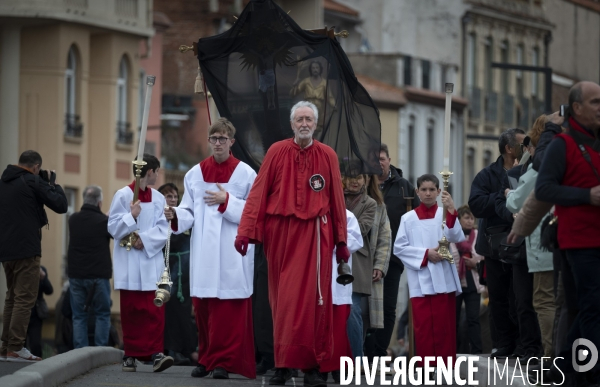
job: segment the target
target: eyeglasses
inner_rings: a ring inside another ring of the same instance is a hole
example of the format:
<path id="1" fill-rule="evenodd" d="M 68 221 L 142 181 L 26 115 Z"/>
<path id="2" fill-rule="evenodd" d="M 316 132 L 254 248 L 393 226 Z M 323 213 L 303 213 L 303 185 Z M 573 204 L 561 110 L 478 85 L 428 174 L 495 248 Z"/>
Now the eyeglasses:
<path id="1" fill-rule="evenodd" d="M 227 137 L 216 137 L 213 136 L 209 137 L 209 142 L 212 144 L 216 144 L 217 142 L 217 141 L 221 144 L 225 144 L 229 138 Z"/>

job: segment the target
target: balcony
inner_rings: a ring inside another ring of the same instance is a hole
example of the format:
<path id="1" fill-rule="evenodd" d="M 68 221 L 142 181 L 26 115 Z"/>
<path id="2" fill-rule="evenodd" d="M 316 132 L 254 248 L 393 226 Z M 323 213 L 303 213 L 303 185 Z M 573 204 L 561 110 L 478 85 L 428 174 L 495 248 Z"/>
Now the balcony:
<path id="1" fill-rule="evenodd" d="M 128 146 L 133 144 L 133 133 L 130 128 L 130 123 L 126 122 L 117 122 L 117 136 L 116 143 L 119 145 L 128 145 Z"/>
<path id="2" fill-rule="evenodd" d="M 64 132 L 65 137 L 80 139 L 82 138 L 83 125 L 80 121 L 80 115 L 66 114 L 65 117 L 65 134 Z"/>

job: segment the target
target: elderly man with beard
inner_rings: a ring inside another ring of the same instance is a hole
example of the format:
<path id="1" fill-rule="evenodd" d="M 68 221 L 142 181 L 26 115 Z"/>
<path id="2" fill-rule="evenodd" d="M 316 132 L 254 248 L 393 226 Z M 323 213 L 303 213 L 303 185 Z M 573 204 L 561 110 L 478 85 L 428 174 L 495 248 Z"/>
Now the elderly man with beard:
<path id="1" fill-rule="evenodd" d="M 291 367 L 304 370 L 304 384 L 311 386 L 327 386 L 319 371 L 320 365 L 332 356 L 333 331 L 331 283 L 333 249 L 337 246 L 337 260 L 347 261 L 350 255 L 347 247 L 346 212 L 339 165 L 336 153 L 329 147 L 313 139 L 318 119 L 318 111 L 314 104 L 303 100 L 292 107 L 290 117 L 294 138 L 275 143 L 269 149 L 247 200 L 239 226 L 235 244 L 236 248 L 243 256 L 246 252 L 249 244 L 263 243 L 268 263 L 269 289 L 269 298 L 272 309 L 274 329 L 274 352 L 276 373 L 268 382 L 272 385 L 284 385 L 291 377 Z"/>

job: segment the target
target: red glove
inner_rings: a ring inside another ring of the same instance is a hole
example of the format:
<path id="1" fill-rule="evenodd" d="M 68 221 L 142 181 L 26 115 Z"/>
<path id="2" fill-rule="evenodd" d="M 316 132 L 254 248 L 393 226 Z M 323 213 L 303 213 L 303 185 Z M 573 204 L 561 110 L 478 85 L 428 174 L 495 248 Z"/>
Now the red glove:
<path id="1" fill-rule="evenodd" d="M 347 264 L 351 255 L 345 243 L 344 242 L 340 242 L 337 246 L 336 253 L 336 259 L 338 264 L 342 261 L 346 262 Z"/>
<path id="2" fill-rule="evenodd" d="M 249 243 L 249 239 L 248 237 L 240 236 L 236 236 L 235 242 L 234 244 L 236 251 L 242 255 L 243 256 L 245 256 L 247 252 Z"/>

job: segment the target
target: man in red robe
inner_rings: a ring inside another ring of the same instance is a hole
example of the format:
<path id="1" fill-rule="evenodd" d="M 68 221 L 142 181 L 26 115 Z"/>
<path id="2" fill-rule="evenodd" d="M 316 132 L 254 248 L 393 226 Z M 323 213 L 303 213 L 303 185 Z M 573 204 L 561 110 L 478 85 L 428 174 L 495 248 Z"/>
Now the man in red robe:
<path id="1" fill-rule="evenodd" d="M 276 371 L 268 384 L 283 385 L 291 378 L 291 368 L 303 369 L 305 386 L 327 386 L 319 371 L 320 364 L 331 357 L 333 338 L 331 279 L 333 248 L 337 246 L 337 259 L 347 261 L 350 255 L 347 247 L 346 214 L 340 171 L 336 153 L 329 147 L 311 138 L 317 126 L 318 114 L 317 108 L 311 102 L 301 101 L 292 107 L 290 115 L 294 138 L 275 143 L 269 149 L 247 200 L 238 229 L 235 247 L 244 256 L 249 244 L 263 243 L 268 263 L 269 297 L 272 310 L 274 331 L 274 352 Z"/>

